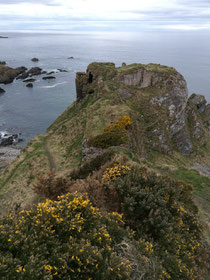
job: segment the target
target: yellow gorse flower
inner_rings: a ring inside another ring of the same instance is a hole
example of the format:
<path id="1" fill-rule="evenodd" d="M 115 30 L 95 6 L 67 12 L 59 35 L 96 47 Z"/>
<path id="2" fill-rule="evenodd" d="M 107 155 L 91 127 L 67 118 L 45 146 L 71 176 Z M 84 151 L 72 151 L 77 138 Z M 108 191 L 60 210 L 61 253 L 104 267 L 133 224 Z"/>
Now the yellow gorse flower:
<path id="1" fill-rule="evenodd" d="M 107 168 L 103 176 L 103 179 L 107 181 L 107 182 L 111 181 L 115 181 L 118 178 L 127 174 L 128 174 L 128 172 L 132 169 L 127 165 L 121 164 L 121 162 L 116 162 L 109 168 Z"/>

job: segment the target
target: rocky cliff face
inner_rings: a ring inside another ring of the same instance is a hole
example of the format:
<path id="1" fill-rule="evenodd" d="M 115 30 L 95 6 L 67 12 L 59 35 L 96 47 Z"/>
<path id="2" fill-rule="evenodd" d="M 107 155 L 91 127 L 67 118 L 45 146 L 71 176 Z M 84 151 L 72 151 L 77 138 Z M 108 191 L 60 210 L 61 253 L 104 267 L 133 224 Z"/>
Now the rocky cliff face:
<path id="1" fill-rule="evenodd" d="M 199 95 L 193 95 L 188 101 L 188 91 L 186 83 L 182 75 L 178 73 L 175 69 L 159 65 L 150 64 L 148 65 L 134 64 L 117 68 L 111 63 L 101 64 L 94 63 L 88 66 L 86 73 L 78 73 L 76 79 L 77 97 L 77 101 L 81 100 L 88 94 L 93 92 L 93 87 L 102 94 L 104 86 L 108 92 L 114 90 L 115 94 L 119 94 L 123 103 L 132 104 L 132 113 L 134 118 L 141 119 L 141 131 L 136 131 L 135 135 L 137 143 L 141 134 L 141 147 L 138 148 L 145 151 L 145 146 L 156 149 L 162 152 L 171 153 L 175 149 L 185 156 L 189 156 L 194 150 L 193 142 L 198 141 L 200 145 L 204 145 L 206 140 L 205 133 L 205 127 L 208 123 L 203 121 L 207 111 L 206 101 L 204 97 Z"/>

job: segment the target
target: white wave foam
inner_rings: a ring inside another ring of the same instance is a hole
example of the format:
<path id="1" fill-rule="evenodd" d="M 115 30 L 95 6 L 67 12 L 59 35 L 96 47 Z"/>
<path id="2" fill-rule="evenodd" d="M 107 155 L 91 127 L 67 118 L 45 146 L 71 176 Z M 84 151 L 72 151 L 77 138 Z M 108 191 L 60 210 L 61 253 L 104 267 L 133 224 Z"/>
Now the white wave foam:
<path id="1" fill-rule="evenodd" d="M 43 89 L 44 88 L 53 88 L 58 86 L 59 85 L 66 84 L 67 82 L 66 80 L 65 82 L 59 83 L 52 85 L 50 85 L 41 87 L 39 87 Z"/>

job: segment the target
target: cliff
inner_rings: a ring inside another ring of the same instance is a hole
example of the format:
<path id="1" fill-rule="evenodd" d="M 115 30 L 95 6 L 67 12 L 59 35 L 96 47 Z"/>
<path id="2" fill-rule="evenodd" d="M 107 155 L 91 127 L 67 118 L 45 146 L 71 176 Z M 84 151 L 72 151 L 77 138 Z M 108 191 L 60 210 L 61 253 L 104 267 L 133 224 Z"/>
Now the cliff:
<path id="1" fill-rule="evenodd" d="M 104 250 L 111 251 L 110 260 L 114 262 L 114 256 L 121 258 L 123 279 L 184 279 L 204 279 L 207 245 L 202 235 L 202 231 L 197 219 L 197 209 L 192 200 L 192 190 L 194 200 L 199 207 L 200 217 L 206 228 L 204 232 L 205 238 L 209 242 L 210 173 L 210 108 L 203 95 L 194 94 L 188 98 L 187 84 L 182 75 L 173 68 L 154 64 L 134 64 L 117 67 L 112 63 L 91 63 L 85 72 L 76 73 L 76 90 L 77 98 L 49 128 L 45 134 L 39 135 L 27 145 L 10 165 L 0 170 L 0 211 L 2 216 L 11 211 L 17 214 L 17 223 L 14 217 L 14 228 L 21 221 L 18 230 L 26 234 L 29 228 L 33 231 L 31 245 L 34 251 L 34 244 L 43 244 L 37 233 L 37 226 L 41 229 L 40 234 L 44 238 L 46 228 L 46 240 L 52 237 L 52 244 L 60 241 L 59 234 L 65 235 L 71 231 L 71 239 L 67 245 L 59 243 L 64 253 L 70 242 L 78 243 L 78 247 L 72 258 L 79 252 L 83 252 L 86 245 L 81 245 L 85 238 L 98 250 L 100 258 L 104 258 Z M 126 226 L 135 231 L 128 235 L 124 232 L 124 238 L 118 236 L 125 230 L 119 226 L 107 228 L 111 220 L 104 220 L 111 212 L 120 219 L 124 218 Z M 114 278 L 109 278 L 112 273 L 110 269 L 101 267 L 97 279 L 119 279 L 119 266 Z M 79 279 L 87 279 L 87 274 L 82 275 L 89 263 L 81 267 L 82 259 L 86 262 L 86 257 L 81 255 L 72 265 L 79 261 L 78 275 Z M 105 242 L 106 249 L 100 243 L 94 243 L 101 231 L 103 239 L 113 235 L 115 246 Z M 66 224 L 74 225 L 78 215 L 78 233 L 74 236 L 75 227 L 66 229 Z M 73 193 L 71 195 L 63 196 L 56 201 L 43 201 L 45 197 L 53 199 L 67 192 Z M 40 261 L 37 257 L 37 265 L 29 256 L 30 267 L 40 267 Z M 79 239 L 84 219 L 86 224 L 83 239 Z M 48 270 L 47 275 L 55 269 L 50 265 L 43 266 Z M 32 210 L 19 213 L 23 216 L 18 220 L 19 210 L 31 208 Z M 124 265 L 125 258 L 132 262 L 130 268 Z M 91 224 L 94 220 L 91 215 L 98 217 L 97 226 Z M 87 195 L 89 200 L 85 200 L 77 194 Z M 66 273 L 63 269 L 60 275 L 66 279 Z M 90 225 L 91 234 L 87 237 L 87 229 Z M 94 278 L 97 269 L 90 270 Z M 69 275 L 75 272 L 70 265 Z M 107 259 L 96 265 L 107 264 Z M 71 216 L 66 212 L 71 207 Z M 43 276 L 41 267 L 38 272 Z M 37 202 L 43 202 L 36 207 Z M 65 225 L 59 226 L 65 220 Z M 27 254 L 29 246 L 25 247 Z M 44 257 L 45 250 L 41 253 Z M 47 227 L 48 223 L 52 229 Z"/>

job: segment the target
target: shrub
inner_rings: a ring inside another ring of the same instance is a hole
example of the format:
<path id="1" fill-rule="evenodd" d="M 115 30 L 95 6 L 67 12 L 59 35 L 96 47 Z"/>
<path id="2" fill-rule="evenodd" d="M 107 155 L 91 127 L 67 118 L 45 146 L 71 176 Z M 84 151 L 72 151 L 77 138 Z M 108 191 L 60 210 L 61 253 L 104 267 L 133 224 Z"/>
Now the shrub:
<path id="1" fill-rule="evenodd" d="M 122 144 L 126 144 L 128 141 L 128 137 L 126 131 L 123 131 L 118 130 L 114 131 L 111 131 L 105 132 L 101 134 L 94 137 L 88 141 L 88 145 L 91 146 L 99 148 L 104 148 L 102 149 L 108 148 L 112 146 L 118 146 Z"/>
<path id="2" fill-rule="evenodd" d="M 110 213 L 105 216 L 101 214 L 97 208 L 93 207 L 90 201 L 85 196 L 73 195 L 69 193 L 58 198 L 58 201 L 45 200 L 47 201 L 39 204 L 37 208 L 27 211 L 22 211 L 15 216 L 11 215 L 7 218 L 1 219 L 0 224 L 0 279 L 4 280 L 19 279 L 78 279 L 94 280 L 117 279 L 129 279 L 131 267 L 129 261 L 125 259 L 120 251 L 114 251 L 127 235 L 127 231 L 123 227 L 122 216 L 117 213 Z"/>
<path id="3" fill-rule="evenodd" d="M 114 181 L 118 178 L 123 176 L 127 174 L 132 169 L 129 166 L 118 161 L 119 162 L 115 162 L 112 166 L 107 168 L 104 174 L 103 179 L 107 181 L 107 182 Z"/>
<path id="4" fill-rule="evenodd" d="M 100 155 L 97 156 L 89 161 L 86 162 L 77 169 L 73 170 L 70 175 L 70 178 L 74 180 L 79 179 L 83 179 L 88 177 L 88 175 L 90 175 L 95 171 L 99 170 L 101 166 L 102 166 L 107 162 L 109 161 L 114 157 L 115 153 L 114 151 L 109 150 L 107 151 L 106 151 Z"/>
<path id="5" fill-rule="evenodd" d="M 132 123 L 130 116 L 124 115 L 126 116 L 124 116 L 119 120 L 117 122 L 110 125 L 104 129 L 104 132 L 109 132 L 113 131 L 111 132 L 118 130 L 124 130 L 129 127 Z"/>
<path id="6" fill-rule="evenodd" d="M 160 258 L 164 268 L 163 279 L 170 279 L 177 280 L 184 279 L 182 280 L 202 279 L 202 272 L 205 262 L 205 256 L 201 245 L 202 241 L 202 231 L 197 218 L 197 210 L 191 198 L 191 187 L 180 182 L 176 182 L 166 177 L 158 176 L 156 174 L 149 172 L 144 168 L 134 168 L 122 176 L 118 176 L 113 180 L 108 181 L 104 187 L 109 191 L 113 192 L 113 188 L 117 194 L 110 196 L 110 200 L 117 197 L 119 202 L 116 210 L 123 214 L 125 218 L 126 224 L 136 231 L 136 238 L 144 238 L 149 241 L 153 239 L 156 255 Z"/>
<path id="7" fill-rule="evenodd" d="M 88 145 L 91 146 L 99 148 L 107 148 L 113 146 L 118 146 L 122 144 L 126 144 L 127 143 L 129 139 L 128 137 L 127 130 L 126 130 L 132 123 L 130 116 L 123 116 L 121 119 L 105 128 L 103 133 L 94 137 L 88 141 Z"/>

